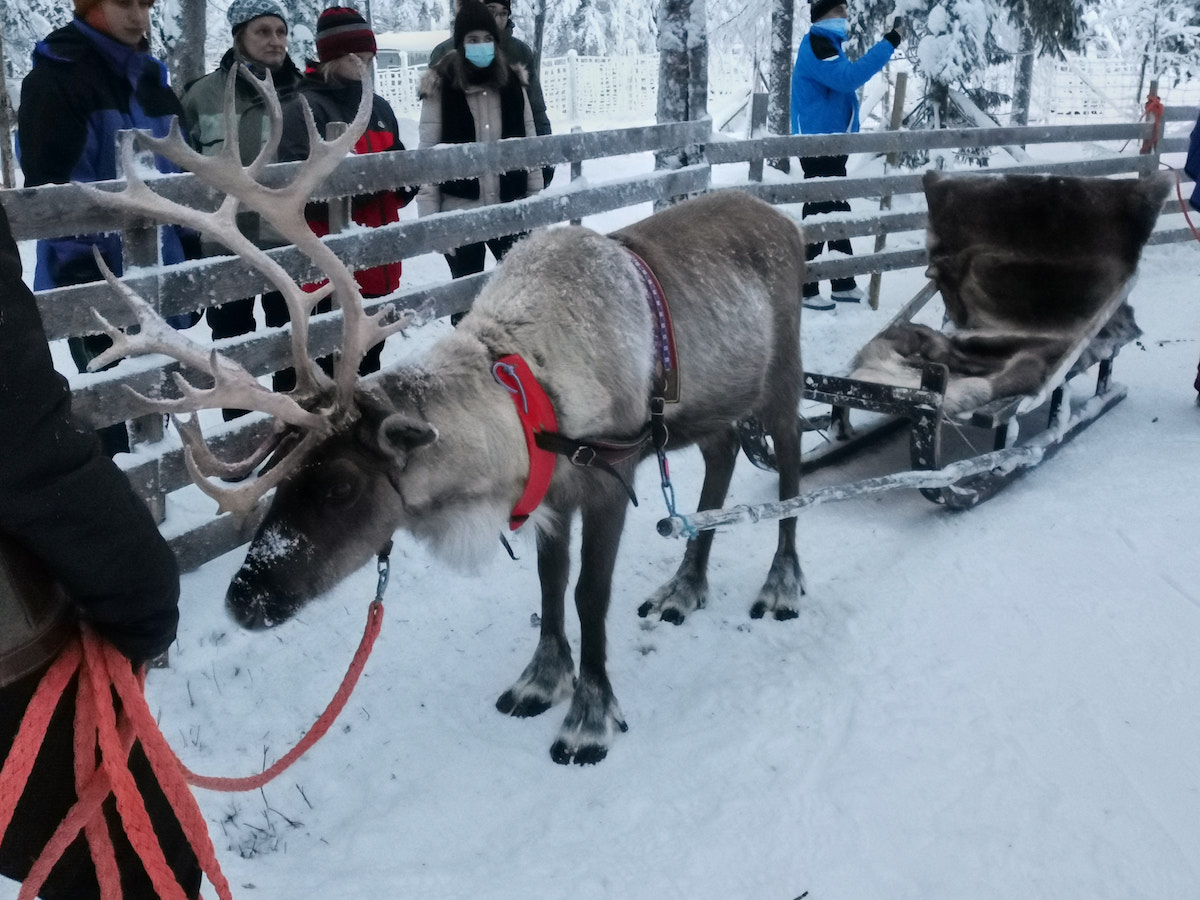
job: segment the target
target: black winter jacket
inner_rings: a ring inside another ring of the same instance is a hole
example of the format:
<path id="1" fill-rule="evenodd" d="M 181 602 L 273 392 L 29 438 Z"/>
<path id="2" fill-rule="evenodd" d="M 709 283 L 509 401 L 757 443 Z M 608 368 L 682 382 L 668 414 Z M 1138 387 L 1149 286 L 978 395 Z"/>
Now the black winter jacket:
<path id="1" fill-rule="evenodd" d="M 74 603 L 80 616 L 137 663 L 162 653 L 174 639 L 178 620 L 178 571 L 176 561 L 142 501 L 133 492 L 121 470 L 101 454 L 94 434 L 80 431 L 71 418 L 68 386 L 54 368 L 34 296 L 22 282 L 20 258 L 6 217 L 0 207 L 0 424 L 0 533 L 18 542 L 48 566 Z M 0 621 L 0 645 L 14 623 Z"/>

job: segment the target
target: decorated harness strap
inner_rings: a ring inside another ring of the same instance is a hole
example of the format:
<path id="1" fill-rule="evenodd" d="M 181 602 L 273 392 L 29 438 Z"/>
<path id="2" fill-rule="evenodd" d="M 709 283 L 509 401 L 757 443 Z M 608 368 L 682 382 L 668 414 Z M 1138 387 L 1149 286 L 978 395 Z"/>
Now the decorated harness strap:
<path id="1" fill-rule="evenodd" d="M 652 442 L 657 452 L 664 493 L 670 513 L 675 514 L 673 496 L 664 449 L 668 438 L 664 410 L 665 403 L 679 402 L 680 393 L 679 371 L 670 312 L 661 285 L 651 269 L 639 255 L 626 248 L 640 276 L 654 322 L 655 383 L 650 402 L 650 421 L 637 436 L 629 440 L 575 439 L 559 433 L 553 404 L 524 359 L 515 353 L 500 357 L 492 366 L 493 378 L 512 396 L 525 438 L 529 459 L 529 474 L 524 491 L 510 513 L 510 530 L 518 529 L 543 500 L 553 477 L 558 455 L 566 456 L 574 466 L 600 468 L 621 482 L 634 507 L 638 505 L 636 493 L 614 465 L 640 454 L 647 442 Z"/>

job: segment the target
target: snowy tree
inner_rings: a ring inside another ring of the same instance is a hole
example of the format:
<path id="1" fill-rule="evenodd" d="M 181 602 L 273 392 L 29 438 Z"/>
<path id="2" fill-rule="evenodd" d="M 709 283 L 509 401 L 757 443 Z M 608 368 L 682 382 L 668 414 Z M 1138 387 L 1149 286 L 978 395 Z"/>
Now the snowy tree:
<path id="1" fill-rule="evenodd" d="M 562 56 L 572 49 L 582 55 L 614 55 L 627 52 L 652 52 L 655 46 L 656 26 L 654 0 L 565 0 L 559 3 L 546 4 L 545 30 L 543 39 L 544 51 L 546 56 Z"/>
<path id="2" fill-rule="evenodd" d="M 72 15 L 69 4 L 44 0 L 28 0 L 22 3 L 6 2 L 0 5 L 0 23 L 4 48 L 5 75 L 7 80 L 18 84 L 31 67 L 31 54 L 34 44 L 53 30 L 67 23 Z"/>
<path id="3" fill-rule="evenodd" d="M 376 31 L 422 31 L 440 29 L 448 29 L 452 20 L 452 6 L 443 0 L 373 0 L 371 7 L 372 22 Z"/>
<path id="4" fill-rule="evenodd" d="M 1085 16 L 1088 46 L 1106 55 L 1140 61 L 1142 73 L 1138 96 L 1143 93 L 1148 80 L 1156 77 L 1169 79 L 1173 82 L 1200 76 L 1200 56 L 1196 49 L 1200 42 L 1200 8 L 1194 0 L 1096 0 Z"/>
<path id="5" fill-rule="evenodd" d="M 205 51 L 207 28 L 206 18 L 207 8 L 206 0 L 166 0 L 156 3 L 152 9 L 151 30 L 152 50 L 167 66 L 172 84 L 179 90 L 186 84 L 204 74 L 208 69 Z"/>

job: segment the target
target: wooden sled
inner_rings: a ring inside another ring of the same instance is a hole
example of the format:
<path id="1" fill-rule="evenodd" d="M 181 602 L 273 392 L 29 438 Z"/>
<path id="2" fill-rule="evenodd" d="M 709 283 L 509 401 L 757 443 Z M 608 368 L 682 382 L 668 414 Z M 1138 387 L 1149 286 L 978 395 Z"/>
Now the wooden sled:
<path id="1" fill-rule="evenodd" d="M 805 455 L 805 472 L 838 461 L 900 430 L 908 430 L 912 470 L 932 472 L 972 457 L 1003 460 L 1028 445 L 1038 447 L 1037 466 L 1127 396 L 1127 389 L 1111 380 L 1113 361 L 1122 346 L 1140 335 L 1127 302 L 1141 254 L 1170 186 L 1163 175 L 1133 180 L 1023 175 L 946 175 L 930 171 L 923 180 L 929 207 L 929 282 L 858 354 L 849 375 L 807 373 L 804 399 L 828 406 L 828 414 L 801 418 L 802 427 L 823 430 L 828 442 Z M 998 465 L 948 484 L 919 488 L 931 502 L 967 509 L 989 498 L 1031 466 L 1027 459 L 1021 466 Z M 773 445 L 755 421 L 739 423 L 743 451 L 759 467 L 774 468 Z M 911 323 L 917 312 L 940 294 L 946 313 L 942 332 Z M 1094 368 L 1095 384 L 1081 393 L 1072 382 Z"/>

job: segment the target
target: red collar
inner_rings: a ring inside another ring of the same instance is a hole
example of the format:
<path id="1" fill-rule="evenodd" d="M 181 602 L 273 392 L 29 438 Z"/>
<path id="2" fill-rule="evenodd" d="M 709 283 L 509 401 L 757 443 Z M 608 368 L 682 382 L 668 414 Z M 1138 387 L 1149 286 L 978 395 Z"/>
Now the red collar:
<path id="1" fill-rule="evenodd" d="M 554 452 L 536 446 L 536 435 L 540 432 L 557 433 L 557 421 L 552 403 L 520 355 L 509 354 L 494 362 L 492 373 L 496 381 L 509 392 L 512 397 L 524 432 L 529 458 L 529 473 L 524 492 L 510 513 L 510 531 L 519 528 L 542 501 L 551 482 L 557 458 Z"/>

